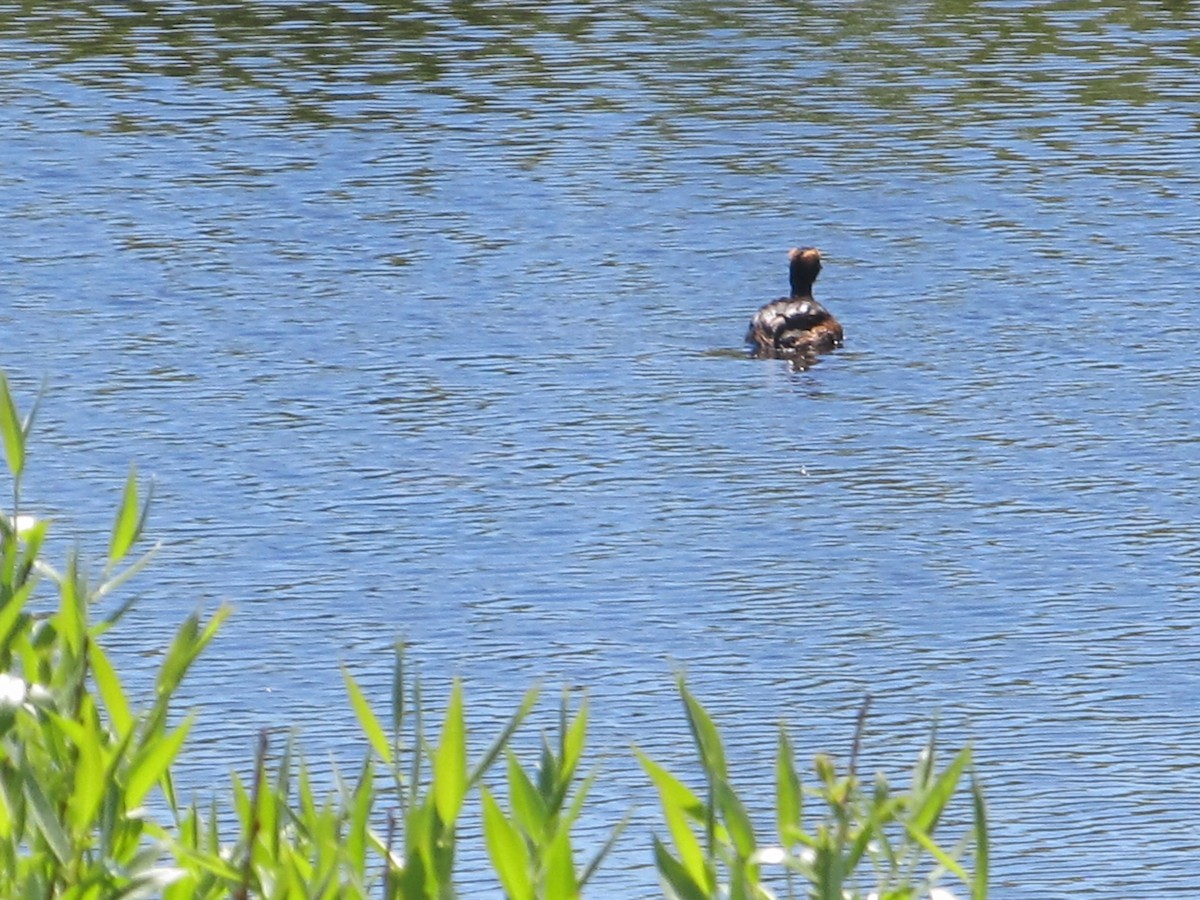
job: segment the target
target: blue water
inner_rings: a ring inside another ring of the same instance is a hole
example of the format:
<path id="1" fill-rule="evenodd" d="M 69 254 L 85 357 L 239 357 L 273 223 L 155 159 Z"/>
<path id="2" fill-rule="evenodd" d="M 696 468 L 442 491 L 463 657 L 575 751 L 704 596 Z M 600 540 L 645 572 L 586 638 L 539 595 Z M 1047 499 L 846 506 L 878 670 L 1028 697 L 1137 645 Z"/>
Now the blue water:
<path id="1" fill-rule="evenodd" d="M 0 9 L 0 246 L 0 361 L 26 407 L 46 377 L 23 506 L 52 517 L 60 550 L 77 540 L 99 559 L 130 461 L 156 484 L 149 539 L 163 543 L 115 648 L 136 683 L 185 614 L 229 600 L 238 611 L 193 673 L 185 702 L 202 710 L 186 767 L 199 791 L 249 760 L 258 728 L 299 723 L 310 756 L 355 758 L 361 745 L 337 667 L 343 662 L 386 707 L 392 641 L 403 634 L 434 698 L 461 675 L 477 742 L 495 733 L 534 680 L 548 686 L 538 727 L 551 727 L 558 685 L 585 685 L 592 705 L 591 750 L 604 769 L 576 840 L 586 850 L 636 803 L 634 825 L 594 884 L 596 895 L 646 896 L 655 890 L 647 833 L 657 823 L 653 795 L 627 750 L 632 741 L 683 772 L 692 755 L 671 676 L 680 668 L 722 726 L 749 802 L 766 816 L 776 722 L 787 719 L 803 759 L 822 749 L 845 756 L 863 693 L 873 696 L 863 762 L 903 779 L 936 714 L 945 747 L 973 743 L 992 818 L 993 893 L 1002 897 L 1188 895 L 1200 889 L 1193 809 L 1200 798 L 1197 459 L 1195 259 L 1200 245 L 1196 12 L 1184 5 L 970 4 L 640 5 L 637 11 L 576 2 L 537 7 L 256 4 L 227 11 L 176 1 L 147 12 L 66 3 L 57 14 Z M 846 347 L 805 373 L 745 357 L 739 344 L 751 311 L 786 288 L 786 250 L 816 243 L 827 259 L 816 293 L 846 326 Z M 466 878 L 465 894 L 494 894 L 486 878 Z"/>

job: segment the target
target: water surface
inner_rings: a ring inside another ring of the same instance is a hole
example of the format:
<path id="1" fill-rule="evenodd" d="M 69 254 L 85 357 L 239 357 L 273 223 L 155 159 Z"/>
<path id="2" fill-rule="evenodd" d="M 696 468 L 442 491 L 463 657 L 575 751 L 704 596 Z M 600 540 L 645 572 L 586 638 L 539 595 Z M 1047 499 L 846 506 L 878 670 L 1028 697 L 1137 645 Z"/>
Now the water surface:
<path id="1" fill-rule="evenodd" d="M 595 891 L 631 897 L 654 893 L 646 831 L 655 820 L 652 795 L 627 754 L 632 741 L 681 770 L 691 758 L 671 676 L 681 666 L 724 729 L 750 802 L 765 811 L 775 722 L 789 720 L 800 752 L 845 751 L 862 694 L 874 695 L 865 761 L 898 774 L 906 771 L 936 713 L 947 746 L 973 741 L 993 816 L 994 893 L 1009 898 L 1195 893 L 1199 676 L 1195 265 L 1200 243 L 1196 69 L 1200 18 L 1189 4 L 982 3 L 708 4 L 280 3 L 162 3 L 146 9 L 87 3 L 0 8 L 0 243 L 0 361 L 27 403 L 44 375 L 51 384 L 36 435 L 25 503 L 56 518 L 56 535 L 100 550 L 130 460 L 156 481 L 152 537 L 164 543 L 119 646 L 131 671 L 146 671 L 182 616 L 229 599 L 239 610 L 194 674 L 187 699 L 203 709 L 188 765 L 199 787 L 249 759 L 257 728 L 301 722 L 308 752 L 353 757 L 359 744 L 336 667 L 343 661 L 385 704 L 393 639 L 406 635 L 434 696 L 462 675 L 475 735 L 492 735 L 530 683 L 586 685 L 593 708 L 592 748 L 605 767 L 578 843 L 593 848 L 632 803 L 642 810 Z M 739 345 L 750 312 L 785 288 L 788 246 L 819 244 L 828 262 L 816 290 L 847 327 L 847 347 L 805 373 L 744 357 Z"/>

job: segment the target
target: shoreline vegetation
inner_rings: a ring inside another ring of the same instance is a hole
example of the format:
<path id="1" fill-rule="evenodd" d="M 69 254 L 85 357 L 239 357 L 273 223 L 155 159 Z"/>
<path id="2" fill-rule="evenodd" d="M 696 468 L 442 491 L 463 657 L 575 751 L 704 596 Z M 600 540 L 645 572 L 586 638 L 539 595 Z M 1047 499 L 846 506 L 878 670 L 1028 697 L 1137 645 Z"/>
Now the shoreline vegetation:
<path id="1" fill-rule="evenodd" d="M 349 778 L 335 772 L 331 789 L 316 787 L 293 736 L 277 750 L 263 731 L 250 780 L 232 774 L 229 787 L 204 804 L 180 802 L 171 771 L 195 720 L 172 712 L 172 698 L 189 670 L 233 611 L 226 604 L 204 620 L 196 613 L 182 622 L 164 653 L 151 699 L 131 698 L 105 649 L 132 600 L 97 619 L 94 608 L 150 563 L 154 549 L 135 555 L 151 502 L 132 467 L 126 480 L 103 564 L 95 579 L 76 550 L 59 570 L 42 557 L 50 523 L 21 509 L 21 487 L 27 445 L 38 403 L 23 418 L 0 371 L 0 434 L 12 490 L 0 504 L 0 896 L 35 898 L 455 898 L 456 824 L 466 815 L 478 815 L 495 886 L 513 900 L 580 898 L 630 820 L 618 822 L 592 858 L 580 859 L 570 836 L 599 772 L 581 773 L 589 718 L 586 701 L 573 709 L 563 694 L 556 734 L 544 738 L 537 762 L 522 761 L 509 744 L 538 703 L 532 688 L 479 759 L 467 756 L 465 689 L 456 681 L 445 704 L 432 710 L 406 668 L 404 646 L 397 643 L 390 714 L 385 722 L 344 666 L 342 679 L 363 736 L 362 766 Z M 817 900 L 986 900 L 989 856 L 985 804 L 968 746 L 939 768 L 934 728 L 907 787 L 896 788 L 882 775 L 860 778 L 856 763 L 868 705 L 863 705 L 847 766 L 819 753 L 803 780 L 786 727 L 778 729 L 772 835 L 764 840 L 734 787 L 720 732 L 681 676 L 677 687 L 697 753 L 701 778 L 693 788 L 635 747 L 632 752 L 658 795 L 664 825 L 649 841 L 662 896 L 687 900 L 789 897 Z M 57 594 L 52 611 L 31 612 L 35 598 Z M 165 821 L 153 817 L 145 805 L 152 793 Z"/>

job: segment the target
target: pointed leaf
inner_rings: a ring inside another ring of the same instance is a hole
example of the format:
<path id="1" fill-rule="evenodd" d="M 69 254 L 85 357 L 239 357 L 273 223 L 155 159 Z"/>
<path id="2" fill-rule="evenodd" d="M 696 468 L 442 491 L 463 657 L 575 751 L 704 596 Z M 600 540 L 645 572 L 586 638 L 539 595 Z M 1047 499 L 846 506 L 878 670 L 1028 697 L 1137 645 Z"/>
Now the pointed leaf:
<path id="1" fill-rule="evenodd" d="M 956 756 L 947 769 L 940 774 L 920 797 L 919 805 L 909 817 L 909 826 L 930 834 L 944 809 L 950 800 L 964 771 L 971 759 L 971 749 L 965 746 Z"/>
<path id="2" fill-rule="evenodd" d="M 939 862 L 939 864 L 965 883 L 971 883 L 971 879 L 960 864 L 942 849 L 928 833 L 917 829 L 908 824 L 907 831 L 910 837 L 917 842 Z"/>
<path id="3" fill-rule="evenodd" d="M 562 829 L 555 833 L 545 853 L 544 865 L 545 873 L 545 896 L 554 900 L 570 900 L 579 896 L 580 890 L 574 866 L 573 855 L 568 830 Z"/>
<path id="4" fill-rule="evenodd" d="M 122 501 L 116 513 L 110 544 L 108 557 L 110 566 L 123 559 L 139 535 L 139 527 L 144 519 L 139 513 L 137 476 L 135 466 L 131 465 L 125 486 Z"/>
<path id="5" fill-rule="evenodd" d="M 973 769 L 971 775 L 971 785 L 975 823 L 975 875 L 972 887 L 972 900 L 986 900 L 988 891 L 990 857 L 988 824 L 985 804 L 981 786 Z"/>
<path id="6" fill-rule="evenodd" d="M 90 640 L 88 644 L 88 653 L 91 669 L 100 695 L 118 737 L 122 737 L 128 733 L 133 721 L 132 715 L 119 678 L 107 656 L 96 640 Z"/>
<path id="7" fill-rule="evenodd" d="M 394 643 L 394 651 L 395 661 L 393 669 L 391 700 L 392 722 L 393 731 L 392 738 L 392 744 L 395 751 L 395 756 L 399 756 L 403 743 L 402 733 L 405 719 L 405 644 L 401 639 Z"/>
<path id="8" fill-rule="evenodd" d="M 529 853 L 524 841 L 517 830 L 506 817 L 486 788 L 480 787 L 482 803 L 485 839 L 493 867 L 507 895 L 510 900 L 531 900 L 535 896 L 529 870 Z"/>
<path id="9" fill-rule="evenodd" d="M 662 810 L 682 865 L 688 876 L 689 881 L 702 887 L 705 894 L 711 893 L 714 879 L 710 867 L 700 843 L 689 824 L 689 819 L 704 818 L 705 808 L 690 790 L 665 770 L 639 751 L 635 750 L 640 762 L 658 790 Z"/>
<path id="10" fill-rule="evenodd" d="M 65 864 L 70 861 L 72 852 L 72 843 L 54 811 L 53 806 L 35 779 L 24 779 L 24 792 L 29 804 L 30 814 L 54 855 L 60 863 Z"/>
<path id="11" fill-rule="evenodd" d="M 190 714 L 178 728 L 164 736 L 147 738 L 130 768 L 126 788 L 126 802 L 131 807 L 139 805 L 147 793 L 160 779 L 174 760 L 186 738 L 195 717 Z"/>
<path id="12" fill-rule="evenodd" d="M 776 779 L 776 823 L 779 840 L 786 850 L 795 846 L 802 830 L 803 796 L 800 780 L 794 764 L 794 752 L 786 730 L 780 726 L 775 772 Z"/>
<path id="13" fill-rule="evenodd" d="M 469 785 L 475 785 L 485 772 L 489 770 L 494 761 L 504 749 L 513 735 L 535 705 L 540 690 L 536 686 L 527 690 L 518 709 L 510 719 L 501 733 L 493 742 L 484 756 L 473 769 L 468 780 Z"/>
<path id="14" fill-rule="evenodd" d="M 76 757 L 74 777 L 74 789 L 67 809 L 73 833 L 78 836 L 84 836 L 91 828 L 98 808 L 108 783 L 105 764 L 104 739 L 100 731 L 93 700 L 90 694 L 85 694 L 81 702 L 78 718 L 82 733 L 76 741 Z"/>
<path id="15" fill-rule="evenodd" d="M 0 608 L 0 652 L 6 651 L 14 635 L 20 633 L 21 627 L 26 621 L 24 609 L 34 587 L 34 582 L 28 580 L 8 598 L 8 602 Z"/>
<path id="16" fill-rule="evenodd" d="M 681 677 L 678 682 L 678 688 L 683 699 L 690 727 L 705 771 L 712 776 L 724 780 L 728 778 L 725 754 L 719 734 L 711 718 L 697 700 L 691 695 Z"/>
<path id="17" fill-rule="evenodd" d="M 374 795 L 373 787 L 374 779 L 371 765 L 368 759 L 357 785 L 350 810 L 350 817 L 346 827 L 346 857 L 354 873 L 361 879 L 365 877 L 366 869 L 366 848 L 372 802 Z"/>
<path id="18" fill-rule="evenodd" d="M 560 761 L 560 777 L 565 786 L 573 777 L 585 746 L 588 721 L 588 708 L 586 700 L 581 706 L 567 730 L 562 743 L 562 757 Z"/>
<path id="19" fill-rule="evenodd" d="M 25 433 L 21 425 L 20 418 L 13 400 L 7 379 L 3 372 L 0 372 L 0 431 L 8 467 L 13 478 L 20 479 L 24 467 L 25 445 Z"/>
<path id="20" fill-rule="evenodd" d="M 605 843 L 585 868 L 579 879 L 579 887 L 583 888 L 603 861 L 612 850 L 620 836 L 632 820 L 633 814 L 631 810 L 614 828 Z"/>
<path id="21" fill-rule="evenodd" d="M 680 900 L 709 900 L 711 894 L 692 878 L 687 868 L 672 856 L 656 835 L 653 839 L 655 862 L 661 877 Z"/>
<path id="22" fill-rule="evenodd" d="M 756 850 L 756 841 L 749 817 L 742 803 L 728 783 L 721 781 L 715 784 L 714 798 L 739 859 L 743 861 L 748 860 Z"/>
<path id="23" fill-rule="evenodd" d="M 464 800 L 467 788 L 467 767 L 463 691 L 461 683 L 455 680 L 447 708 L 440 739 L 434 755 L 434 779 L 433 790 L 436 809 L 439 817 L 446 826 L 450 826 L 455 820 Z"/>
<path id="24" fill-rule="evenodd" d="M 515 755 L 509 751 L 507 772 L 509 787 L 509 795 L 513 810 L 513 818 L 530 837 L 539 843 L 547 832 L 548 811 L 542 796 L 521 767 Z"/>
<path id="25" fill-rule="evenodd" d="M 82 651 L 86 628 L 86 614 L 87 588 L 79 566 L 78 553 L 72 552 L 69 556 L 64 576 L 59 585 L 60 601 L 59 611 L 54 617 L 61 638 L 73 657 Z"/>
<path id="26" fill-rule="evenodd" d="M 352 705 L 361 727 L 372 748 L 390 770 L 393 764 L 392 747 L 381 724 L 366 699 L 357 683 L 343 663 L 341 667 L 344 680 Z"/>

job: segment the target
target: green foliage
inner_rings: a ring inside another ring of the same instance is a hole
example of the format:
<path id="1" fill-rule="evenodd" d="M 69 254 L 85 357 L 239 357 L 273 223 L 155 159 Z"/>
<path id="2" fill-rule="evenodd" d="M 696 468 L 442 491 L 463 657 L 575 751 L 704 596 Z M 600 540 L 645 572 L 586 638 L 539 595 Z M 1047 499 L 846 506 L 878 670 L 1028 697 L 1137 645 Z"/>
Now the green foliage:
<path id="1" fill-rule="evenodd" d="M 113 619 L 92 625 L 90 611 L 96 602 L 145 561 L 145 557 L 120 570 L 140 531 L 147 507 L 139 505 L 136 478 L 131 474 L 118 517 L 119 527 L 104 575 L 94 582 L 76 553 L 70 556 L 62 573 L 42 563 L 39 555 L 50 523 L 25 521 L 0 509 L 0 897 L 155 897 L 181 876 L 181 869 L 165 863 L 170 847 L 162 831 L 146 820 L 143 803 L 151 790 L 167 781 L 171 765 L 186 738 L 191 720 L 169 726 L 169 703 L 189 667 L 215 633 L 228 611 L 219 611 L 203 629 L 195 616 L 183 625 L 161 665 L 155 699 L 149 710 L 134 711 L 98 638 Z M 0 424 L 17 510 L 30 416 L 21 421 L 6 381 L 0 376 Z M 57 610 L 34 614 L 29 607 L 40 577 L 48 578 L 58 593 Z"/>
<path id="2" fill-rule="evenodd" d="M 969 747 L 959 751 L 942 771 L 936 770 L 934 734 L 921 754 L 909 790 L 894 791 L 881 774 L 868 789 L 860 781 L 854 769 L 867 709 L 864 703 L 848 771 L 840 774 L 832 758 L 821 753 L 814 760 L 816 785 L 805 790 L 796 769 L 791 741 L 781 726 L 775 765 L 775 822 L 777 846 L 760 847 L 748 813 L 729 781 L 723 744 L 713 721 L 680 678 L 679 688 L 705 780 L 704 800 L 667 771 L 639 751 L 639 760 L 658 792 L 671 844 L 654 837 L 654 853 L 661 881 L 668 896 L 696 900 L 703 898 L 770 898 L 776 895 L 763 876 L 763 867 L 780 867 L 788 898 L 796 896 L 797 875 L 807 884 L 803 895 L 814 900 L 846 900 L 865 896 L 882 900 L 908 900 L 931 895 L 937 882 L 948 873 L 969 889 L 974 900 L 986 900 L 988 855 L 985 807 L 977 780 L 971 776 L 973 825 L 950 848 L 939 843 L 933 835 L 972 761 Z M 819 804 L 813 820 L 805 822 L 805 793 Z M 976 871 L 972 877 L 962 862 L 973 848 Z"/>
<path id="3" fill-rule="evenodd" d="M 473 759 L 464 688 L 454 682 L 435 738 L 426 732 L 420 679 L 409 675 L 403 644 L 396 647 L 389 723 L 379 717 L 349 670 L 342 667 L 348 698 L 365 738 L 363 762 L 350 777 L 335 771 L 330 789 L 318 790 L 293 738 L 261 733 L 249 784 L 235 773 L 224 802 L 180 804 L 171 772 L 194 721 L 171 712 L 180 684 L 231 612 L 224 606 L 206 621 L 196 614 L 185 619 L 165 652 L 148 702 L 140 704 L 127 693 L 103 643 L 129 604 L 97 617 L 98 604 L 146 565 L 155 550 L 131 557 L 143 534 L 151 496 L 132 467 L 124 483 L 101 573 L 93 579 L 79 553 L 70 553 L 61 572 L 44 562 L 42 550 L 51 523 L 18 513 L 32 412 L 23 419 L 0 372 L 0 438 L 13 487 L 11 515 L 0 507 L 0 898 L 390 898 L 442 900 L 453 898 L 459 823 L 476 793 L 487 851 L 498 884 L 512 900 L 568 900 L 579 897 L 629 821 L 616 824 L 603 847 L 586 862 L 577 859 L 571 836 L 597 774 L 580 775 L 590 717 L 586 701 L 573 711 L 564 693 L 554 737 L 543 735 L 535 765 L 523 764 L 511 740 L 536 705 L 538 691 L 530 690 L 501 732 Z M 653 838 L 653 852 L 665 893 L 688 900 L 774 897 L 762 871 L 781 871 L 790 897 L 800 879 L 809 898 L 848 900 L 869 884 L 879 900 L 908 900 L 928 892 L 944 874 L 957 878 L 977 900 L 986 899 L 988 867 L 985 809 L 966 748 L 938 771 L 932 736 L 907 791 L 893 791 L 880 775 L 868 790 L 855 775 L 856 749 L 844 774 L 825 755 L 815 758 L 816 785 L 803 789 L 788 734 L 780 729 L 775 771 L 775 845 L 763 846 L 731 779 L 719 729 L 681 680 L 678 685 L 704 777 L 703 797 L 640 751 L 634 751 L 659 794 L 668 839 Z M 945 810 L 969 771 L 974 827 L 948 848 L 933 837 Z M 39 611 L 38 587 L 50 586 L 57 602 Z M 146 805 L 166 807 L 169 823 L 151 820 Z M 973 849 L 974 875 L 962 862 Z"/>
<path id="4" fill-rule="evenodd" d="M 584 779 L 573 799 L 569 798 L 586 740 L 588 711 L 585 703 L 572 718 L 565 693 L 560 711 L 558 739 L 554 745 L 544 736 L 537 769 L 531 777 L 511 750 L 507 752 L 507 790 L 512 813 L 507 815 L 486 787 L 481 789 L 485 842 L 496 873 L 509 898 L 540 898 L 554 900 L 579 897 L 584 886 L 614 845 L 629 819 L 617 824 L 604 845 L 582 870 L 577 869 L 569 831 L 577 819 L 595 776 L 595 771 Z"/>

